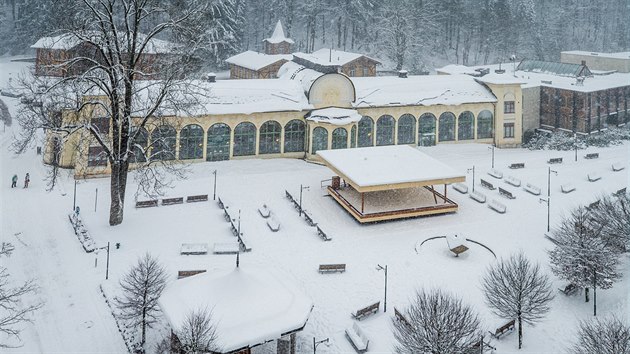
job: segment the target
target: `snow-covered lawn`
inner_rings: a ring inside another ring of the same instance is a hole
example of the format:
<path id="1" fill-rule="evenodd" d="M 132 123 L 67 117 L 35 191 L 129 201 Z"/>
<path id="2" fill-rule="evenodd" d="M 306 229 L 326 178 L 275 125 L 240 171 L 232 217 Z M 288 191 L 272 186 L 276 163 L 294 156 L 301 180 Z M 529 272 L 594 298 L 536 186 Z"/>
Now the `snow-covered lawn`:
<path id="1" fill-rule="evenodd" d="M 13 257 L 1 260 L 16 280 L 35 277 L 42 289 L 39 297 L 47 302 L 23 333 L 24 346 L 10 352 L 125 352 L 125 347 L 98 289 L 100 283 L 115 291 L 118 280 L 142 254 L 148 251 L 162 262 L 174 283 L 178 270 L 223 269 L 235 267 L 235 255 L 179 255 L 183 243 L 207 243 L 211 251 L 214 244 L 234 242 L 234 238 L 220 208 L 212 199 L 214 178 L 213 171 L 217 169 L 217 194 L 229 208 L 229 214 L 236 219 L 240 213 L 241 230 L 251 251 L 240 256 L 242 268 L 271 268 L 278 275 L 295 284 L 313 299 L 315 306 L 307 325 L 298 336 L 298 352 L 312 352 L 312 340 L 330 338 L 329 345 L 319 345 L 318 353 L 354 353 L 344 334 L 344 329 L 352 326 L 351 312 L 383 299 L 384 273 L 377 270 L 377 264 L 388 265 L 387 313 L 381 311 L 359 323 L 370 341 L 369 352 L 388 353 L 392 348 L 391 320 L 394 308 L 404 308 L 415 289 L 440 287 L 457 295 L 477 309 L 487 329 L 492 331 L 507 321 L 492 316 L 484 302 L 479 281 L 485 270 L 495 259 L 488 250 L 468 242 L 469 251 L 456 258 L 448 250 L 445 238 L 419 244 L 429 237 L 456 233 L 484 244 L 502 258 L 520 250 L 549 272 L 546 252 L 552 244 L 545 239 L 547 210 L 537 197 L 488 175 L 491 165 L 491 152 L 485 144 L 443 145 L 421 150 L 464 174 L 474 165 L 476 172 L 475 190 L 506 205 L 507 213 L 500 214 L 449 187 L 448 196 L 460 205 L 459 213 L 375 224 L 360 225 L 327 195 L 321 183 L 333 175 L 326 167 L 291 159 L 256 159 L 193 164 L 188 179 L 176 182 L 166 198 L 209 193 L 210 201 L 142 209 L 134 209 L 135 185 L 131 182 L 127 190 L 125 220 L 121 226 L 108 227 L 109 180 L 105 178 L 78 181 L 76 198 L 85 224 L 99 247 L 111 242 L 109 280 L 105 280 L 105 252 L 90 254 L 84 253 L 66 217 L 73 204 L 73 180 L 65 173 L 58 189 L 45 193 L 44 168 L 34 150 L 17 157 L 7 150 L 16 126 L 0 133 L 1 159 L 2 241 L 12 242 L 16 247 Z M 549 157 L 564 157 L 564 163 L 550 166 L 559 173 L 551 176 L 551 227 L 575 206 L 591 203 L 603 193 L 611 193 L 628 185 L 629 145 L 580 151 L 577 163 L 572 152 L 531 151 L 520 149 L 495 150 L 495 167 L 505 174 L 542 188 L 541 197 L 546 198 Z M 558 293 L 548 316 L 536 327 L 524 327 L 524 353 L 561 353 L 573 339 L 579 320 L 592 317 L 592 303 L 585 304 L 582 296 L 568 297 Z M 627 255 L 623 263 L 624 279 L 610 290 L 598 291 L 598 316 L 623 313 L 629 321 L 630 270 Z M 300 184 L 311 187 L 303 192 L 303 206 L 333 241 L 323 242 L 284 196 L 286 189 L 295 197 L 299 196 Z M 517 336 L 513 334 L 493 342 L 499 353 L 517 353 Z M 258 211 L 265 203 L 282 226 L 278 232 L 271 232 Z M 510 200 L 480 186 L 479 178 L 510 190 L 516 198 Z M 32 175 L 29 189 L 9 189 L 11 176 L 17 172 L 21 182 L 26 171 Z M 348 266 L 345 273 L 319 274 L 318 265 L 343 262 Z M 577 189 L 569 194 L 561 193 L 560 185 L 571 182 Z M 582 156 L 588 152 L 600 152 L 600 159 L 586 160 Z M 593 171 L 602 177 L 598 182 L 589 182 L 586 175 Z M 627 167 L 623 171 L 613 172 L 610 165 L 619 162 Z M 525 169 L 509 170 L 507 165 L 524 162 Z M 11 108 L 15 112 L 15 100 L 3 98 Z M 555 287 L 564 287 L 564 283 L 553 277 Z M 472 175 L 467 173 L 468 184 L 471 191 Z M 120 250 L 112 246 L 120 242 Z M 271 351 L 270 346 L 258 350 Z M 96 188 L 98 197 L 95 211 Z"/>

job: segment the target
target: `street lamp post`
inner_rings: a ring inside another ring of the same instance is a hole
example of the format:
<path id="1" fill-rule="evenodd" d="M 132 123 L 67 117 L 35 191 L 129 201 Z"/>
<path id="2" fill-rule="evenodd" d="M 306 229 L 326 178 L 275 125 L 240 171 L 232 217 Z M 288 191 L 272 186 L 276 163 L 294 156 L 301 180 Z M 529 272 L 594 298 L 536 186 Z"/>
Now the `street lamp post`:
<path id="1" fill-rule="evenodd" d="M 75 177 L 74 184 L 73 201 L 73 212 L 76 211 L 76 195 L 77 181 Z"/>
<path id="2" fill-rule="evenodd" d="M 110 249 L 110 241 L 109 243 L 108 241 L 107 246 L 101 247 L 98 249 L 104 249 L 107 251 L 106 266 L 106 280 L 108 280 L 109 267 Z"/>
<path id="3" fill-rule="evenodd" d="M 541 198 L 540 197 L 539 202 L 543 203 L 544 202 L 547 206 L 547 232 L 551 231 L 550 230 L 550 197 L 546 198 L 547 199 Z"/>
<path id="4" fill-rule="evenodd" d="M 558 172 L 553 170 L 549 167 L 548 168 L 548 197 L 550 197 L 550 177 L 552 172 L 557 176 Z"/>
<path id="5" fill-rule="evenodd" d="M 213 197 L 213 200 L 216 200 L 216 195 L 217 177 L 217 171 L 216 168 L 213 172 L 214 178 Z"/>
<path id="6" fill-rule="evenodd" d="M 311 187 L 307 186 L 303 186 L 301 183 L 300 188 L 299 206 L 299 216 L 301 216 L 302 212 L 302 192 L 305 188 L 307 190 Z"/>
<path id="7" fill-rule="evenodd" d="M 547 232 L 551 231 L 550 230 L 550 179 L 552 171 L 555 175 L 557 175 L 557 171 L 551 170 L 550 166 L 548 169 L 548 192 L 547 197 L 546 199 L 542 198 L 539 199 L 539 202 L 547 204 Z"/>
<path id="8" fill-rule="evenodd" d="M 491 147 L 489 147 L 487 148 L 492 150 L 492 162 L 491 167 L 494 168 L 495 152 L 495 144 L 493 143 Z"/>
<path id="9" fill-rule="evenodd" d="M 575 162 L 579 161 L 578 160 L 578 145 L 577 136 L 577 132 L 574 132 L 574 140 L 575 158 Z"/>
<path id="10" fill-rule="evenodd" d="M 467 172 L 472 171 L 472 192 L 474 192 L 475 184 L 475 167 L 473 164 L 473 167 L 468 169 L 467 168 Z"/>
<path id="11" fill-rule="evenodd" d="M 384 312 L 386 312 L 387 306 L 387 281 L 388 271 L 388 267 L 386 264 L 384 267 L 379 264 L 377 266 L 377 270 L 384 270 L 385 278 L 384 298 Z"/>
<path id="12" fill-rule="evenodd" d="M 313 337 L 313 353 L 316 354 L 316 349 L 318 345 L 323 343 L 327 343 L 329 342 L 329 338 L 328 338 L 321 340 L 317 341 L 315 337 Z"/>

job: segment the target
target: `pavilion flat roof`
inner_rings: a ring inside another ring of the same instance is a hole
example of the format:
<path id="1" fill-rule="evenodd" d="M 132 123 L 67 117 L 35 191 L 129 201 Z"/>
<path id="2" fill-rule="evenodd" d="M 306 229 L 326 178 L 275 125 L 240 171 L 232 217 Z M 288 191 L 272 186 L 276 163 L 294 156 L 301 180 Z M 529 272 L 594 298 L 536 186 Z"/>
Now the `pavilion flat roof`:
<path id="1" fill-rule="evenodd" d="M 404 145 L 386 146 L 345 149 L 318 151 L 317 153 L 327 166 L 360 192 L 366 192 L 417 187 L 431 185 L 464 182 L 466 176 L 447 165 L 412 147 Z"/>

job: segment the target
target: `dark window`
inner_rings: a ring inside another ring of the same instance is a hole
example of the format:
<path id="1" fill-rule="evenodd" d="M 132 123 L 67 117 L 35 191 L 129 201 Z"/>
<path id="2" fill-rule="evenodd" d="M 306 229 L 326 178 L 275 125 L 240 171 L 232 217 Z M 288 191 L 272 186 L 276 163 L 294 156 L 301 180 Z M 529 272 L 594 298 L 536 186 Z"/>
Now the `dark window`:
<path id="1" fill-rule="evenodd" d="M 356 146 L 357 126 L 355 124 L 353 127 L 352 125 L 351 131 L 350 146 L 351 148 L 355 148 Z"/>
<path id="2" fill-rule="evenodd" d="M 395 121 L 393 117 L 389 115 L 382 115 L 377 121 L 376 145 L 379 146 L 389 145 L 393 145 L 394 141 Z"/>
<path id="3" fill-rule="evenodd" d="M 469 140 L 474 138 L 474 116 L 472 112 L 466 111 L 460 114 L 458 118 L 458 140 Z"/>
<path id="4" fill-rule="evenodd" d="M 100 146 L 95 146 L 93 147 L 89 147 L 88 154 L 88 166 L 92 167 L 95 166 L 106 166 L 107 164 L 107 160 L 104 148 Z"/>
<path id="5" fill-rule="evenodd" d="M 188 125 L 183 128 L 180 133 L 180 142 L 179 159 L 199 159 L 203 158 L 203 142 L 204 132 L 202 127 L 193 123 L 192 125 Z"/>
<path id="6" fill-rule="evenodd" d="M 105 136 L 109 135 L 110 124 L 110 120 L 109 117 L 95 117 L 90 120 L 91 125 L 95 128 L 100 135 Z"/>
<path id="7" fill-rule="evenodd" d="M 435 145 L 436 129 L 436 118 L 433 114 L 429 113 L 425 113 L 420 116 L 419 121 L 419 129 L 418 146 L 431 146 Z"/>
<path id="8" fill-rule="evenodd" d="M 439 142 L 446 141 L 451 141 L 455 140 L 455 115 L 450 112 L 445 112 L 440 115 L 439 122 Z"/>
<path id="9" fill-rule="evenodd" d="M 215 161 L 228 160 L 230 155 L 230 127 L 223 123 L 216 123 L 209 128 L 207 134 L 207 138 L 206 161 Z"/>
<path id="10" fill-rule="evenodd" d="M 255 155 L 256 141 L 256 129 L 255 125 L 249 122 L 242 122 L 235 127 L 234 134 L 234 147 L 233 156 L 242 156 Z"/>
<path id="11" fill-rule="evenodd" d="M 415 132 L 416 128 L 415 127 L 416 123 L 414 115 L 409 114 L 404 114 L 399 118 L 398 123 L 398 131 L 397 133 L 398 137 L 397 144 L 411 144 L 415 143 Z"/>
<path id="12" fill-rule="evenodd" d="M 320 127 L 316 127 L 313 131 L 312 144 L 312 154 L 314 154 L 320 150 L 327 150 L 328 146 L 328 131 L 324 128 Z"/>
<path id="13" fill-rule="evenodd" d="M 483 110 L 478 114 L 477 121 L 477 139 L 492 138 L 493 136 L 493 114 L 488 110 Z"/>
<path id="14" fill-rule="evenodd" d="M 291 120 L 285 125 L 284 146 L 284 152 L 303 152 L 305 149 L 305 125 L 303 121 L 299 120 Z"/>
<path id="15" fill-rule="evenodd" d="M 332 136 L 332 149 L 343 149 L 347 148 L 347 130 L 344 128 L 337 128 L 333 131 Z"/>
<path id="16" fill-rule="evenodd" d="M 278 122 L 274 121 L 268 121 L 263 123 L 260 129 L 259 154 L 267 154 L 280 153 L 281 143 L 280 143 L 282 131 L 282 127 Z"/>
<path id="17" fill-rule="evenodd" d="M 151 134 L 152 157 L 151 160 L 174 160 L 175 158 L 176 132 L 174 128 L 168 125 L 162 125 L 153 130 Z"/>
<path id="18" fill-rule="evenodd" d="M 504 126 L 504 138 L 514 138 L 514 123 L 505 123 Z"/>
<path id="19" fill-rule="evenodd" d="M 148 142 L 148 131 L 144 128 L 139 128 L 140 130 L 134 142 L 132 149 L 131 148 L 132 153 L 129 160 L 131 164 L 132 163 L 146 162 L 146 158 Z M 135 134 L 138 129 L 136 126 L 132 130 L 131 136 L 135 135 Z"/>
<path id="20" fill-rule="evenodd" d="M 513 101 L 505 101 L 504 104 L 504 113 L 508 114 L 511 113 L 515 113 L 515 102 Z"/>
<path id="21" fill-rule="evenodd" d="M 373 139 L 374 123 L 371 117 L 365 116 L 358 122 L 358 147 L 366 147 L 374 145 Z"/>

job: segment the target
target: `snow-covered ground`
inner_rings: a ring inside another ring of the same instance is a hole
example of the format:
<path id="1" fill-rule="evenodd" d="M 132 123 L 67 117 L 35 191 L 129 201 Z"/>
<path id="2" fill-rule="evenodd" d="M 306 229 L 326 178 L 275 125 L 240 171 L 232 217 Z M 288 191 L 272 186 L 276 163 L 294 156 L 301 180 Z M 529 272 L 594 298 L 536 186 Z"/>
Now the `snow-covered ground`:
<path id="1" fill-rule="evenodd" d="M 387 313 L 382 311 L 360 322 L 370 342 L 370 353 L 389 353 L 392 349 L 391 319 L 394 307 L 404 309 L 415 289 L 440 287 L 457 295 L 476 308 L 489 331 L 506 322 L 492 315 L 483 300 L 479 278 L 495 260 L 490 252 L 469 242 L 470 250 L 455 259 L 442 238 L 419 245 L 428 237 L 456 233 L 485 244 L 501 258 L 521 250 L 550 273 L 546 252 L 552 244 L 545 239 L 547 210 L 538 197 L 487 175 L 491 167 L 491 151 L 481 143 L 421 148 L 426 153 L 463 173 L 475 165 L 476 190 L 507 205 L 507 213 L 499 214 L 448 187 L 448 196 L 461 206 L 456 214 L 365 225 L 359 224 L 329 197 L 320 185 L 333 174 L 326 167 L 292 159 L 257 159 L 194 164 L 188 179 L 177 182 L 167 197 L 209 194 L 212 200 L 214 177 L 212 172 L 217 169 L 217 195 L 226 203 L 233 218 L 241 211 L 241 230 L 251 251 L 240 256 L 241 267 L 266 267 L 295 284 L 313 299 L 315 306 L 305 330 L 298 335 L 298 352 L 312 352 L 312 338 L 331 340 L 317 348 L 318 353 L 355 353 L 343 333 L 353 323 L 350 313 L 383 298 L 384 274 L 376 269 L 377 264 L 388 265 Z M 147 251 L 160 259 L 174 283 L 178 270 L 234 268 L 235 255 L 211 255 L 183 256 L 178 253 L 182 243 L 223 243 L 235 240 L 221 210 L 214 201 L 135 210 L 133 180 L 127 188 L 125 219 L 121 226 L 108 227 L 109 180 L 105 178 L 78 181 L 76 199 L 85 223 L 98 246 L 120 243 L 120 249 L 111 248 L 109 279 L 105 280 L 105 252 L 85 254 L 66 217 L 72 208 L 74 182 L 67 172 L 54 192 L 45 192 L 45 168 L 33 149 L 18 157 L 8 150 L 16 125 L 0 132 L 0 187 L 2 239 L 17 246 L 12 257 L 1 259 L 15 280 L 35 278 L 42 289 L 37 297 L 46 302 L 31 325 L 27 325 L 22 335 L 24 346 L 8 352 L 76 352 L 125 353 L 125 346 L 98 288 L 101 283 L 114 292 L 119 278 Z M 549 157 L 563 157 L 565 163 L 551 166 L 559 174 L 551 176 L 551 227 L 575 206 L 591 203 L 604 193 L 611 193 L 628 185 L 629 143 L 620 146 L 582 151 L 576 163 L 572 152 L 534 151 L 519 149 L 495 149 L 495 168 L 541 188 L 546 197 Z M 585 304 L 582 296 L 566 297 L 558 292 L 548 316 L 535 327 L 524 327 L 524 348 L 518 352 L 516 333 L 492 342 L 498 353 L 560 353 L 572 342 L 579 320 L 592 317 L 592 303 Z M 630 268 L 627 255 L 622 263 L 624 278 L 610 290 L 598 290 L 598 317 L 617 313 L 630 322 Z M 297 198 L 301 184 L 311 187 L 303 192 L 303 205 L 333 241 L 323 242 L 285 198 L 285 189 Z M 279 232 L 272 233 L 256 210 L 265 203 L 282 225 Z M 480 177 L 513 192 L 517 199 L 509 200 L 480 186 Z M 6 86 L 7 73 L 25 66 L 0 58 L 0 87 Z M 346 273 L 318 274 L 319 263 L 347 263 Z M 26 172 L 32 175 L 29 189 L 10 189 L 10 177 L 17 172 L 21 182 Z M 577 191 L 563 195 L 559 186 L 571 182 Z M 1 97 L 15 115 L 16 99 Z M 603 179 L 589 183 L 587 173 L 597 171 Z M 598 151 L 600 159 L 584 160 L 584 153 Z M 620 161 L 627 169 L 613 173 L 611 164 Z M 525 169 L 509 170 L 508 164 L 525 162 Z M 268 344 L 256 352 L 272 352 Z M 565 284 L 552 276 L 556 288 Z M 473 175 L 467 174 L 470 190 Z"/>

